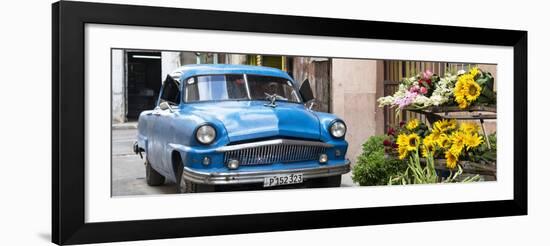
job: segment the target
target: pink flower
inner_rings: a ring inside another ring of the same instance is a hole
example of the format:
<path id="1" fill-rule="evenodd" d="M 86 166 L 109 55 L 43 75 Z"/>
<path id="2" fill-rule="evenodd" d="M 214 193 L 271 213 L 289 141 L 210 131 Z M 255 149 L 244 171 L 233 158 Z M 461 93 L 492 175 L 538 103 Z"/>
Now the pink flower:
<path id="1" fill-rule="evenodd" d="M 427 69 L 426 71 L 422 72 L 422 76 L 423 80 L 428 81 L 429 79 L 430 81 L 433 74 L 433 72 L 431 70 Z"/>
<path id="2" fill-rule="evenodd" d="M 412 93 L 417 93 L 419 91 L 420 87 L 417 85 L 415 85 L 413 86 L 408 90 Z"/>
<path id="3" fill-rule="evenodd" d="M 426 94 L 428 92 L 426 87 L 421 87 L 420 90 L 421 95 L 422 94 Z"/>
<path id="4" fill-rule="evenodd" d="M 389 146 L 388 147 L 392 145 L 391 141 L 387 139 L 386 138 L 383 142 L 384 147 L 385 146 Z"/>
<path id="5" fill-rule="evenodd" d="M 413 92 L 407 91 L 404 97 L 395 99 L 394 104 L 399 105 L 399 106 L 401 109 L 411 104 L 417 96 L 418 94 L 417 92 Z"/>

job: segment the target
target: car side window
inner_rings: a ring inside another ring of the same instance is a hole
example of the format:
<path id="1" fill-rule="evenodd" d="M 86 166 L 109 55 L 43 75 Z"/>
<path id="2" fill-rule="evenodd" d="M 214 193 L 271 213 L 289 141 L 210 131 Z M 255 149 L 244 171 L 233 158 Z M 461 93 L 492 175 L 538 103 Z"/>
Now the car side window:
<path id="1" fill-rule="evenodd" d="M 160 98 L 160 103 L 165 102 L 167 102 L 172 105 L 179 105 L 180 101 L 180 97 L 179 82 L 175 80 L 170 76 L 167 76 L 167 78 L 164 83 Z"/>

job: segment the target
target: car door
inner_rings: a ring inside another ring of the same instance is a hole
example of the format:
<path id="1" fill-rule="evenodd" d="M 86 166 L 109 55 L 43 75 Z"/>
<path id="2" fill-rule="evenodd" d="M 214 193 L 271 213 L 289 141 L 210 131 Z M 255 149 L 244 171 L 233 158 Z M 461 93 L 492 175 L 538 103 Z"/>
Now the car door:
<path id="1" fill-rule="evenodd" d="M 167 146 L 172 136 L 170 130 L 170 126 L 174 118 L 175 111 L 177 111 L 180 100 L 179 83 L 168 76 L 163 84 L 157 105 L 155 109 L 152 113 L 153 123 L 151 137 L 151 161 L 154 168 L 161 173 L 167 175 L 170 173 L 170 155 L 166 152 Z"/>

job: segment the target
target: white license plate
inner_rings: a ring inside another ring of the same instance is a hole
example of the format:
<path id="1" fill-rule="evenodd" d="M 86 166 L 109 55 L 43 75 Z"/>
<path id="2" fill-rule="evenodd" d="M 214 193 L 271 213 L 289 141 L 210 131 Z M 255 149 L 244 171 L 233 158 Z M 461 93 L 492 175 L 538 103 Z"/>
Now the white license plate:
<path id="1" fill-rule="evenodd" d="M 302 183 L 303 181 L 303 174 L 301 173 L 291 173 L 293 174 L 276 175 L 272 175 L 274 176 L 264 178 L 264 187 L 269 187 L 274 186 L 285 185 Z"/>

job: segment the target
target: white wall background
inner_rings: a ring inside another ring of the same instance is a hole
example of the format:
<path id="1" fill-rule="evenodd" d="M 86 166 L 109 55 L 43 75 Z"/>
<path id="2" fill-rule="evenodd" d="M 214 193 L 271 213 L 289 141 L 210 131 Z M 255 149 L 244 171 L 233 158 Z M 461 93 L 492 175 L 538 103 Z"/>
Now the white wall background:
<path id="1" fill-rule="evenodd" d="M 270 245 L 316 244 L 321 245 L 433 245 L 437 244 L 456 245 L 497 245 L 501 244 L 546 245 L 550 214 L 550 199 L 548 175 L 550 171 L 545 140 L 549 135 L 546 98 L 550 87 L 548 72 L 550 48 L 550 34 L 546 23 L 550 20 L 544 1 L 533 3 L 515 1 L 486 3 L 474 0 L 452 1 L 379 1 L 373 2 L 346 0 L 322 2 L 285 0 L 248 2 L 239 0 L 227 1 L 200 0 L 188 1 L 167 0 L 163 1 L 130 0 L 118 2 L 164 5 L 192 8 L 360 19 L 423 23 L 529 30 L 529 216 L 390 225 L 284 232 L 118 243 L 114 245 Z M 0 124 L 0 152 L 2 156 L 0 187 L 0 224 L 2 231 L 0 238 L 0 245 L 48 245 L 50 240 L 51 123 L 51 13 L 50 0 L 24 0 L 5 3 L 0 10 L 1 78 L 0 102 L 3 109 Z"/>

